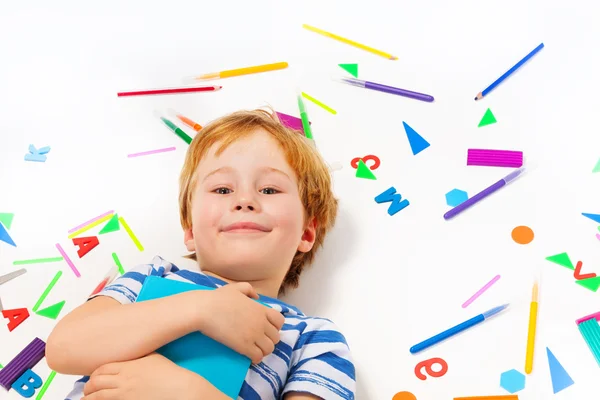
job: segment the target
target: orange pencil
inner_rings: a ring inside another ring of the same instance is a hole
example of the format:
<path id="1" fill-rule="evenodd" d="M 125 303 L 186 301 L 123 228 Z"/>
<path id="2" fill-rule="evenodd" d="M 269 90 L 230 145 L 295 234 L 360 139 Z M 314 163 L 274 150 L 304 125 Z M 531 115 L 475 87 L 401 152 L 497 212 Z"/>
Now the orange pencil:
<path id="1" fill-rule="evenodd" d="M 202 129 L 202 126 L 194 121 L 188 118 L 172 109 L 168 110 L 186 125 L 198 132 Z"/>

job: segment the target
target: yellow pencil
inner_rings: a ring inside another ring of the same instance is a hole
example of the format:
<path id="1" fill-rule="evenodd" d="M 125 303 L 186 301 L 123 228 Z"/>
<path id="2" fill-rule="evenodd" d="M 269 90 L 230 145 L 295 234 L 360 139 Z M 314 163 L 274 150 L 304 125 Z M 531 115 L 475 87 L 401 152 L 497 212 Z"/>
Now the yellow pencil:
<path id="1" fill-rule="evenodd" d="M 334 34 L 306 24 L 303 24 L 303 28 L 325 36 L 342 42 L 372 53 L 386 58 L 390 60 L 397 60 L 398 58 L 390 54 L 359 43 L 342 37 Z"/>
<path id="2" fill-rule="evenodd" d="M 184 80 L 208 80 L 225 78 L 249 74 L 271 71 L 275 70 L 284 69 L 288 67 L 288 62 L 279 62 L 277 63 L 267 64 L 263 65 L 247 67 L 242 68 L 210 73 L 192 77 L 191 78 L 187 78 Z"/>
<path id="3" fill-rule="evenodd" d="M 533 364 L 535 341 L 537 319 L 538 303 L 538 284 L 537 280 L 534 284 L 532 291 L 532 298 L 530 306 L 530 312 L 528 333 L 527 342 L 526 356 L 525 367 L 525 373 L 530 374 L 533 368 Z"/>

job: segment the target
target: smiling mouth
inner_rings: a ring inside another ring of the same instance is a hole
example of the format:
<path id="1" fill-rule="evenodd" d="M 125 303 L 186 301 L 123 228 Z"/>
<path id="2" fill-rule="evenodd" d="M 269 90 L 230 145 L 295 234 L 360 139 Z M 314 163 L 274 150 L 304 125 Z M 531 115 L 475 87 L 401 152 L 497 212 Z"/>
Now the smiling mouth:
<path id="1" fill-rule="evenodd" d="M 269 233 L 263 230 L 251 228 L 234 228 L 236 229 L 232 229 L 222 232 L 225 233 Z"/>

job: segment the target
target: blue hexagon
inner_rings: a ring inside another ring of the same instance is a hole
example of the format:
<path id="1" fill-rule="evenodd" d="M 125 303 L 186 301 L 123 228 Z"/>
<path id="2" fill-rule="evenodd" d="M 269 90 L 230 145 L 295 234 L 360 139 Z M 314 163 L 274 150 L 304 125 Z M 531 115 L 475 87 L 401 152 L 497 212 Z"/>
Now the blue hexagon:
<path id="1" fill-rule="evenodd" d="M 514 369 L 501 373 L 500 386 L 512 394 L 524 389 L 525 387 L 525 382 L 526 378 L 525 375 Z"/>
<path id="2" fill-rule="evenodd" d="M 464 191 L 456 188 L 446 193 L 446 201 L 448 205 L 448 206 L 455 207 L 462 203 L 468 199 L 468 194 Z"/>

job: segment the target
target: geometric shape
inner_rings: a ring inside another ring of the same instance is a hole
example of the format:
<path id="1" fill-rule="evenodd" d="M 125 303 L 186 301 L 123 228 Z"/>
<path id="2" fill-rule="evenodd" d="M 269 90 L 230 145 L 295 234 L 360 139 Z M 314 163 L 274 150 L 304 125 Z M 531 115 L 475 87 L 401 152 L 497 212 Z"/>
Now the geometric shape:
<path id="1" fill-rule="evenodd" d="M 36 400 L 41 400 L 41 399 L 47 390 L 56 375 L 56 371 L 51 371 L 51 372 L 48 377 L 44 383 L 37 396 L 36 395 Z"/>
<path id="2" fill-rule="evenodd" d="M 122 217 L 119 217 L 119 221 L 126 231 L 138 249 L 139 251 L 143 251 L 145 249 L 143 247 L 129 226 Z"/>
<path id="3" fill-rule="evenodd" d="M 516 243 L 521 244 L 527 244 L 531 242 L 534 238 L 534 233 L 530 227 L 524 226 L 518 226 L 513 229 L 511 234 L 512 238 Z"/>
<path id="4" fill-rule="evenodd" d="M 508 167 L 520 168 L 523 164 L 523 152 L 518 151 L 483 149 L 468 149 L 467 161 L 467 165 L 474 166 L 485 166 Z"/>
<path id="5" fill-rule="evenodd" d="M 36 314 L 42 316 L 52 319 L 56 319 L 60 313 L 66 301 L 62 301 L 53 305 L 43 309 L 36 312 Z"/>
<path id="6" fill-rule="evenodd" d="M 374 198 L 377 203 L 391 202 L 391 203 L 388 209 L 388 214 L 391 216 L 400 211 L 410 204 L 408 200 L 404 199 L 403 201 L 401 195 L 396 193 L 396 190 L 393 186 L 388 189 Z"/>
<path id="7" fill-rule="evenodd" d="M 68 233 L 72 233 L 104 217 L 112 215 L 114 213 L 114 209 L 104 213 L 96 217 L 92 218 L 92 219 L 81 224 L 69 230 Z"/>
<path id="8" fill-rule="evenodd" d="M 600 172 L 600 158 L 593 169 L 592 173 L 595 173 Z"/>
<path id="9" fill-rule="evenodd" d="M 576 283 L 581 286 L 594 292 L 598 292 L 597 291 L 600 287 L 600 277 L 593 277 L 595 278 L 591 278 L 580 280 L 578 280 L 574 283 Z"/>
<path id="10" fill-rule="evenodd" d="M 36 337 L 12 360 L 2 369 L 0 371 L 0 384 L 4 389 L 8 390 L 15 381 L 26 371 L 34 367 L 44 356 L 46 343 L 42 340 Z"/>
<path id="11" fill-rule="evenodd" d="M 524 389 L 525 387 L 525 382 L 526 378 L 525 375 L 514 369 L 501 373 L 501 377 L 500 386 L 512 394 Z"/>
<path id="12" fill-rule="evenodd" d="M 478 127 L 480 127 L 492 124 L 497 122 L 497 121 L 490 108 L 488 108 L 479 123 Z"/>
<path id="13" fill-rule="evenodd" d="M 596 214 L 584 213 L 582 213 L 582 215 L 590 219 L 591 219 L 596 222 L 600 223 L 600 215 Z"/>
<path id="14" fill-rule="evenodd" d="M 23 397 L 28 398 L 32 397 L 34 395 L 37 388 L 41 387 L 43 382 L 41 378 L 30 369 L 28 369 L 10 386 Z"/>
<path id="15" fill-rule="evenodd" d="M 21 309 L 2 310 L 2 314 L 4 318 L 9 318 L 8 327 L 9 331 L 11 332 L 30 316 L 27 308 L 19 308 Z"/>
<path id="16" fill-rule="evenodd" d="M 64 258 L 62 257 L 52 257 L 50 258 L 29 259 L 27 260 L 17 260 L 13 261 L 13 265 L 26 265 L 31 264 L 42 263 L 59 262 L 64 260 Z"/>
<path id="17" fill-rule="evenodd" d="M 51 149 L 51 147 L 50 146 L 46 146 L 39 149 L 37 149 L 37 154 L 41 154 L 43 155 L 48 153 Z"/>
<path id="18" fill-rule="evenodd" d="M 484 292 L 488 289 L 497 281 L 502 277 L 499 275 L 497 275 L 493 278 L 487 283 L 472 296 L 462 305 L 462 308 L 466 308 L 468 306 L 475 300 Z"/>
<path id="19" fill-rule="evenodd" d="M 596 234 L 597 239 L 600 240 L 600 234 Z"/>
<path id="20" fill-rule="evenodd" d="M 8 231 L 11 227 L 14 216 L 14 213 L 0 213 L 0 223 L 4 225 Z"/>
<path id="21" fill-rule="evenodd" d="M 600 326 L 595 319 L 590 319 L 582 322 L 578 323 L 578 327 L 580 332 L 593 355 L 597 362 L 600 366 Z"/>
<path id="22" fill-rule="evenodd" d="M 66 253 L 62 247 L 59 243 L 54 244 L 63 257 L 65 261 L 69 266 L 77 277 L 81 277 L 80 273 Z"/>
<path id="23" fill-rule="evenodd" d="M 322 102 L 302 91 L 301 96 L 312 102 L 318 106 L 324 109 L 332 114 L 336 115 L 337 111 L 328 106 Z"/>
<path id="24" fill-rule="evenodd" d="M 122 276 L 125 272 L 118 257 L 116 253 L 113 252 L 112 255 L 114 261 L 118 268 L 119 273 L 120 273 Z"/>
<path id="25" fill-rule="evenodd" d="M 468 195 L 465 191 L 458 189 L 455 188 L 445 194 L 447 205 L 451 207 L 455 207 L 462 203 L 468 199 Z"/>
<path id="26" fill-rule="evenodd" d="M 411 127 L 407 123 L 403 121 L 403 123 L 405 130 L 413 155 L 415 155 L 419 153 L 431 145 Z"/>
<path id="27" fill-rule="evenodd" d="M 582 280 L 596 277 L 596 273 L 581 274 L 582 262 L 578 261 L 575 268 L 574 274 L 574 278 L 577 280 Z"/>
<path id="28" fill-rule="evenodd" d="M 394 395 L 392 399 L 393 400 L 417 400 L 416 396 L 410 392 L 402 391 L 404 392 L 399 392 Z"/>
<path id="29" fill-rule="evenodd" d="M 1 222 L 0 224 L 0 240 L 9 244 L 16 247 L 16 245 L 6 230 L 3 224 Z"/>
<path id="30" fill-rule="evenodd" d="M 85 255 L 92 249 L 96 247 L 99 243 L 98 237 L 94 236 L 92 237 L 87 237 L 73 238 L 73 244 L 79 247 L 77 252 L 79 257 L 81 258 Z"/>
<path id="31" fill-rule="evenodd" d="M 276 113 L 281 124 L 288 128 L 293 130 L 302 132 L 304 135 L 304 130 L 302 125 L 302 121 L 300 118 L 279 112 L 276 112 Z"/>
<path id="32" fill-rule="evenodd" d="M 366 165 L 362 159 L 358 161 L 358 166 L 356 172 L 356 177 L 360 178 L 371 179 L 376 180 L 376 177 Z"/>
<path id="33" fill-rule="evenodd" d="M 22 275 L 27 272 L 27 270 L 23 268 L 0 276 L 0 285 L 8 282 Z"/>
<path id="34" fill-rule="evenodd" d="M 378 168 L 381 164 L 380 160 L 377 156 L 373 155 L 366 155 L 368 156 L 361 157 L 357 157 L 353 159 L 352 158 L 351 164 L 352 168 L 358 168 L 357 164 L 359 160 L 363 160 L 366 164 L 368 160 L 369 161 L 374 161 L 373 165 L 369 167 L 370 170 L 374 170 Z"/>
<path id="35" fill-rule="evenodd" d="M 553 389 L 554 394 L 555 394 L 574 384 L 573 380 L 566 371 L 548 347 L 547 348 L 547 354 L 551 377 Z"/>
<path id="36" fill-rule="evenodd" d="M 567 253 L 561 253 L 559 254 L 547 257 L 546 260 L 553 262 L 557 264 L 568 268 L 574 271 L 574 267 Z"/>
<path id="37" fill-rule="evenodd" d="M 91 223 L 72 233 L 67 237 L 71 239 L 74 237 L 78 236 L 82 233 L 95 227 L 111 219 L 112 217 L 112 213 L 109 215 L 107 215 L 99 219 L 98 219 Z"/>
<path id="38" fill-rule="evenodd" d="M 118 214 L 114 214 L 112 218 L 109 221 L 102 229 L 99 233 L 99 235 L 102 234 L 108 233 L 120 230 L 120 226 L 118 218 Z"/>
<path id="39" fill-rule="evenodd" d="M 60 277 L 62 276 L 62 271 L 59 270 L 54 277 L 43 293 L 38 300 L 32 309 L 33 312 L 37 312 L 39 308 L 48 295 L 55 285 Z"/>
<path id="40" fill-rule="evenodd" d="M 358 64 L 338 64 L 339 66 L 340 67 L 352 75 L 353 77 L 357 78 L 358 76 Z"/>
<path id="41" fill-rule="evenodd" d="M 136 153 L 128 154 L 127 157 L 129 158 L 154 154 L 162 153 L 164 152 L 175 151 L 177 147 L 167 147 L 169 148 L 164 148 Z"/>
<path id="42" fill-rule="evenodd" d="M 38 154 L 31 154 L 29 153 L 24 156 L 24 160 L 27 161 L 44 162 L 47 160 L 47 156 L 46 155 Z"/>

